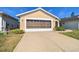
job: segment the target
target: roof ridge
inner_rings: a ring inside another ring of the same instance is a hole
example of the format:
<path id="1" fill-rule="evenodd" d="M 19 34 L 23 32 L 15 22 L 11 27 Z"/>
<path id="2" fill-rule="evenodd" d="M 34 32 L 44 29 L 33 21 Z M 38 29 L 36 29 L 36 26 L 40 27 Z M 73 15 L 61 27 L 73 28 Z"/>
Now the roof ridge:
<path id="1" fill-rule="evenodd" d="M 60 18 L 49 12 L 41 7 L 39 7 L 33 10 L 27 11 L 23 13 L 18 14 L 15 16 L 19 16 L 32 12 L 39 10 L 41 10 L 53 16 L 58 19 L 60 19 Z"/>

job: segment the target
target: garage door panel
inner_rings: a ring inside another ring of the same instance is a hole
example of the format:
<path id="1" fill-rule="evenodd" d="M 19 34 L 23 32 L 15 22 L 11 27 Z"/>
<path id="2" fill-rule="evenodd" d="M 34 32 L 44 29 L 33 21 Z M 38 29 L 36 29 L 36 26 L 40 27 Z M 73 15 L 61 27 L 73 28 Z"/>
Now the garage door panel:
<path id="1" fill-rule="evenodd" d="M 35 28 L 51 28 L 51 21 L 49 20 L 26 20 L 27 23 L 26 24 L 27 28 L 32 28 L 30 29 Z"/>

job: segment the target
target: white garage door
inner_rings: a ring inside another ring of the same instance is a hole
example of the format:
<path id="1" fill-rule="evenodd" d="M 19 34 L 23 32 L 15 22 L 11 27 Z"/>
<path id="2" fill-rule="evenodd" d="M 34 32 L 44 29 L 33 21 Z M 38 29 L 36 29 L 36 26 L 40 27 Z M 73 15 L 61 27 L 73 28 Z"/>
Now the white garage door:
<path id="1" fill-rule="evenodd" d="M 51 27 L 51 20 L 38 20 L 34 19 L 36 20 L 32 19 L 34 20 L 30 19 L 32 20 L 26 20 L 26 31 L 51 31 L 52 30 Z"/>

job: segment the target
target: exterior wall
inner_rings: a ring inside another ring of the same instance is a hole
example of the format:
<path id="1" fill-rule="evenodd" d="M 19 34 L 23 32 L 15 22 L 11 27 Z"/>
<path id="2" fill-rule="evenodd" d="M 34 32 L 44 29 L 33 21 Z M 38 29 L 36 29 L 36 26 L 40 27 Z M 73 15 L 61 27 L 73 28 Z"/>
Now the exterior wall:
<path id="1" fill-rule="evenodd" d="M 5 33 L 6 29 L 6 22 L 3 18 L 2 21 L 2 31 L 4 31 Z"/>
<path id="2" fill-rule="evenodd" d="M 79 29 L 79 21 L 75 20 L 71 20 L 73 21 L 65 21 L 63 25 L 66 29 Z"/>
<path id="3" fill-rule="evenodd" d="M 22 17 L 20 19 L 20 28 L 21 30 L 25 30 L 25 23 L 26 25 L 25 19 L 26 18 Z"/>
<path id="4" fill-rule="evenodd" d="M 7 30 L 6 25 L 7 22 L 9 25 L 9 29 L 16 28 L 17 28 L 17 27 L 19 24 L 16 20 L 9 16 L 8 15 L 0 14 L 0 31 L 1 31 L 5 32 Z"/>
<path id="5" fill-rule="evenodd" d="M 17 28 L 19 23 L 14 19 L 8 16 L 4 15 L 2 16 L 3 20 L 3 30 L 6 31 L 6 27 L 8 23 L 9 25 L 9 30 L 12 29 Z"/>
<path id="6" fill-rule="evenodd" d="M 0 15 L 0 31 L 2 31 L 2 17 Z"/>
<path id="7" fill-rule="evenodd" d="M 57 19 L 51 16 L 44 12 L 40 10 L 35 12 L 29 13 L 20 17 L 20 29 L 25 30 L 26 28 L 26 20 L 29 18 L 37 18 L 38 20 L 41 19 L 47 19 L 45 20 L 50 19 L 51 21 L 51 30 L 52 28 L 52 31 L 55 26 L 55 21 L 59 22 Z"/>

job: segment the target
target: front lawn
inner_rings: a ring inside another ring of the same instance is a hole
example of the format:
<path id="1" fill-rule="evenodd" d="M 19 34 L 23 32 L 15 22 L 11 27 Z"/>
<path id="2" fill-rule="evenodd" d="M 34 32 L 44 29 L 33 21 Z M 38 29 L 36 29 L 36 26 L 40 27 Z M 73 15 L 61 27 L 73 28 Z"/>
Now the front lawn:
<path id="1" fill-rule="evenodd" d="M 79 40 L 79 30 L 74 30 L 71 32 L 64 32 L 63 34 L 74 38 Z"/>
<path id="2" fill-rule="evenodd" d="M 24 35 L 22 34 L 8 33 L 10 34 L 0 34 L 0 52 L 12 52 L 22 37 Z"/>

